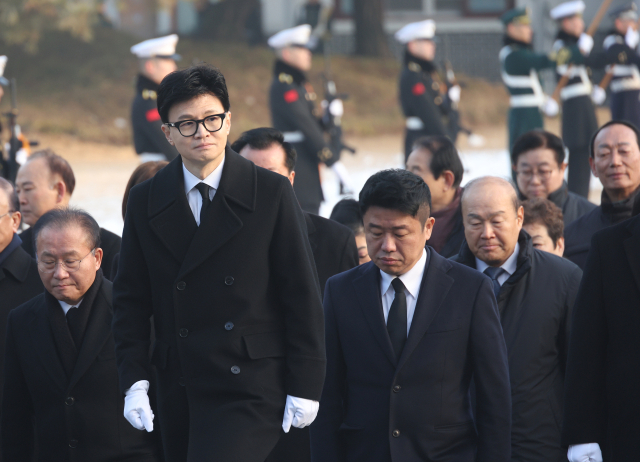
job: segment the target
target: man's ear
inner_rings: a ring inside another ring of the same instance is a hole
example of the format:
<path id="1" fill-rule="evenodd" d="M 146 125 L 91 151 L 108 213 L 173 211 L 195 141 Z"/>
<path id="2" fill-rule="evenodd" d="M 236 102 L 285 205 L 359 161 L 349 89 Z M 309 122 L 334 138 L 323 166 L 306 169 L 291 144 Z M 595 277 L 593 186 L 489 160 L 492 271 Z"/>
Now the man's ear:
<path id="1" fill-rule="evenodd" d="M 588 160 L 589 160 L 589 164 L 592 172 L 595 177 L 598 178 L 598 175 L 595 166 L 594 158 L 591 155 Z"/>
<path id="2" fill-rule="evenodd" d="M 523 206 L 519 206 L 517 212 L 517 220 L 520 226 L 522 226 L 524 219 L 524 210 Z"/>
<path id="3" fill-rule="evenodd" d="M 294 185 L 295 173 L 295 171 L 293 171 L 289 174 L 288 178 L 292 186 Z"/>
<path id="4" fill-rule="evenodd" d="M 67 193 L 67 189 L 65 183 L 60 179 L 58 179 L 54 185 L 53 189 L 56 191 L 56 202 L 59 203 L 64 201 L 65 200 L 65 196 Z"/>
<path id="5" fill-rule="evenodd" d="M 169 144 L 174 145 L 174 143 L 171 136 L 170 127 L 163 124 L 161 127 L 162 130 Z"/>
<path id="6" fill-rule="evenodd" d="M 445 178 L 444 179 L 445 185 L 445 190 L 451 190 L 455 181 L 455 176 L 453 172 L 449 170 L 446 170 L 441 173 L 441 177 Z"/>
<path id="7" fill-rule="evenodd" d="M 231 111 L 229 111 L 228 110 L 227 115 L 225 118 L 225 122 L 227 125 L 227 137 L 230 133 L 231 127 Z"/>

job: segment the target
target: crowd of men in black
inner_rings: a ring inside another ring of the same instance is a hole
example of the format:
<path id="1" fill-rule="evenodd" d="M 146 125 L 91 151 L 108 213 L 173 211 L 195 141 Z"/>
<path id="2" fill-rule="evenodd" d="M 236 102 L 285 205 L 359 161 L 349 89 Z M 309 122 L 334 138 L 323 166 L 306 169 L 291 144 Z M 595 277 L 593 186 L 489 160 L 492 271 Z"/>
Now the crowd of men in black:
<path id="1" fill-rule="evenodd" d="M 494 176 L 475 179 L 462 188 L 463 166 L 453 143 L 443 135 L 417 139 L 403 170 L 383 170 L 370 177 L 356 199 L 338 202 L 329 220 L 301 210 L 295 194 L 296 151 L 277 129 L 252 129 L 228 145 L 232 114 L 224 76 L 216 69 L 202 65 L 170 73 L 157 88 L 157 103 L 166 139 L 180 155 L 170 162 L 147 162 L 135 169 L 123 196 L 123 239 L 99 227 L 89 213 L 68 207 L 76 183 L 69 163 L 49 149 L 32 154 L 18 173 L 15 186 L 0 178 L 0 330 L 4 335 L 0 448 L 6 461 L 336 461 L 627 461 L 640 454 L 639 339 L 640 317 L 640 133 L 626 121 L 612 121 L 599 128 L 591 139 L 589 165 L 604 187 L 600 207 L 568 191 L 564 180 L 565 150 L 561 138 L 544 131 L 527 132 L 516 141 L 511 158 L 518 184 Z M 18 234 L 22 220 L 31 227 Z"/>

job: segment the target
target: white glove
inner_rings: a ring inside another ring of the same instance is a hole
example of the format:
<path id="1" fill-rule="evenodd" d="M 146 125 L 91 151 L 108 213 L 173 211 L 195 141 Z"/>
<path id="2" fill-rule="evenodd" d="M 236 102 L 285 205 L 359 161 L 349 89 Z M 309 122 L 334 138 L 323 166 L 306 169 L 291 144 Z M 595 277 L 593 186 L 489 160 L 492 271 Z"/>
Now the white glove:
<path id="1" fill-rule="evenodd" d="M 154 415 L 151 409 L 149 399 L 147 394 L 149 387 L 149 382 L 144 380 L 134 383 L 125 393 L 124 416 L 133 427 L 139 430 L 146 430 L 148 432 L 153 432 L 153 423 Z"/>
<path id="2" fill-rule="evenodd" d="M 319 402 L 287 395 L 282 426 L 285 433 L 288 433 L 292 425 L 297 428 L 303 428 L 310 425 L 315 419 L 317 415 L 319 407 Z"/>
<path id="3" fill-rule="evenodd" d="M 329 105 L 329 113 L 335 117 L 342 117 L 344 113 L 344 109 L 342 100 L 340 99 L 334 99 Z"/>
<path id="4" fill-rule="evenodd" d="M 456 103 L 460 102 L 461 92 L 461 87 L 458 85 L 456 85 L 451 87 L 448 91 L 448 95 L 450 100 Z"/>
<path id="5" fill-rule="evenodd" d="M 601 450 L 598 443 L 589 443 L 587 444 L 571 445 L 568 450 L 567 457 L 570 462 L 603 462 Z"/>
<path id="6" fill-rule="evenodd" d="M 597 85 L 593 87 L 593 88 L 591 96 L 593 102 L 597 105 L 602 105 L 604 102 L 606 98 L 606 92 L 603 88 L 598 85 Z"/>
<path id="7" fill-rule="evenodd" d="M 594 39 L 589 35 L 585 33 L 582 33 L 579 38 L 577 43 L 580 50 L 585 56 L 589 55 L 594 45 Z"/>
<path id="8" fill-rule="evenodd" d="M 632 27 L 630 26 L 627 31 L 625 35 L 625 41 L 628 46 L 633 49 L 635 49 L 640 41 L 640 32 L 639 32 Z"/>
<path id="9" fill-rule="evenodd" d="M 549 117 L 554 117 L 558 115 L 559 111 L 559 107 L 558 102 L 554 99 L 550 97 L 547 97 L 543 105 L 542 110 L 545 115 Z"/>

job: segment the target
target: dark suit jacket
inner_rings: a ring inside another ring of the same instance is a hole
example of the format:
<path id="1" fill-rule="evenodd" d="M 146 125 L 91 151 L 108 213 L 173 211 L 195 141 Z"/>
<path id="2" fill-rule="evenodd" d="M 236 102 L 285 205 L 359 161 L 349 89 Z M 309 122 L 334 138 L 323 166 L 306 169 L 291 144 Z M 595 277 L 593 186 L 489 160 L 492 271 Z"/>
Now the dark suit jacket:
<path id="1" fill-rule="evenodd" d="M 460 264 L 446 260 L 429 247 L 427 265 L 408 338 L 399 362 L 395 358 L 385 324 L 381 302 L 379 270 L 372 261 L 328 280 L 324 298 L 327 350 L 327 374 L 318 417 L 311 427 L 312 461 L 317 462 L 403 462 L 408 461 L 505 462 L 509 460 L 511 410 L 507 355 L 491 281 L 485 276 Z M 473 375 L 478 393 L 478 405 L 474 423 L 468 391 Z"/>
<path id="2" fill-rule="evenodd" d="M 51 310 L 60 310 L 61 320 L 65 323 L 64 315 L 57 301 L 49 293 L 43 293 L 12 311 L 9 317 L 7 331 L 4 394 L 2 405 L 2 452 L 4 462 L 29 462 L 35 445 L 38 449 L 38 462 L 113 462 L 117 461 L 156 462 L 153 434 L 135 430 L 123 417 L 124 401 L 119 389 L 113 337 L 111 331 L 112 306 L 111 301 L 112 284 L 103 278 L 90 311 L 83 342 L 79 350 L 73 349 L 78 358 L 69 376 L 66 371 L 67 357 L 63 358 L 51 319 Z M 67 334 L 73 348 L 73 342 L 67 329 Z"/>
<path id="3" fill-rule="evenodd" d="M 185 196 L 181 157 L 174 160 L 151 179 L 131 189 L 116 279 L 114 285 L 114 330 L 122 393 L 138 380 L 148 380 L 149 317 L 154 314 L 156 340 L 152 361 L 158 371 L 158 415 L 163 434 L 165 453 L 169 462 L 217 460 L 264 461 L 280 436 L 286 394 L 319 401 L 325 371 L 324 328 L 318 281 L 302 213 L 287 178 L 258 167 L 227 148 L 220 185 L 198 228 Z"/>
<path id="4" fill-rule="evenodd" d="M 637 366 L 640 362 L 640 254 L 640 215 L 594 234 L 582 281 L 575 304 L 566 375 L 563 438 L 564 445 L 598 442 L 602 449 L 605 462 L 638 460 L 640 452 L 640 370 Z"/>
<path id="5" fill-rule="evenodd" d="M 100 247 L 103 251 L 103 258 L 101 267 L 106 278 L 110 278 L 112 271 L 112 265 L 114 257 L 120 250 L 121 241 L 121 237 L 105 229 L 100 228 Z M 21 233 L 20 236 L 22 240 L 22 246 L 27 253 L 33 258 L 36 258 L 36 254 L 33 239 L 33 228 L 28 228 Z"/>

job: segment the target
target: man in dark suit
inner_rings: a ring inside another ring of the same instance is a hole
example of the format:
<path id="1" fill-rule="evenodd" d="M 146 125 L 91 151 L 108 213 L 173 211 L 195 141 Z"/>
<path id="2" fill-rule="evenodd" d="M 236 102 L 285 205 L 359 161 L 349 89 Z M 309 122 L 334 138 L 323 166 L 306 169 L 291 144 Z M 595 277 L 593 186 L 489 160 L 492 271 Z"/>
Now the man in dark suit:
<path id="1" fill-rule="evenodd" d="M 152 360 L 158 371 L 158 414 L 167 462 L 199 462 L 208 460 L 262 462 L 275 446 L 283 430 L 308 426 L 316 416 L 325 370 L 322 309 L 318 282 L 302 214 L 289 181 L 282 176 L 257 167 L 226 146 L 231 125 L 230 104 L 224 76 L 217 70 L 203 64 L 167 75 L 158 89 L 158 107 L 167 141 L 175 145 L 180 155 L 151 179 L 133 188 L 129 196 L 118 270 L 114 285 L 114 330 L 122 391 L 125 395 L 125 415 L 135 428 L 152 430 L 152 413 L 147 395 L 148 380 L 149 317 L 154 316 L 156 340 Z"/>
<path id="2" fill-rule="evenodd" d="M 303 211 L 307 227 L 308 237 L 312 250 L 320 284 L 321 293 L 324 293 L 326 282 L 330 277 L 353 268 L 358 265 L 358 253 L 354 234 L 350 229 L 334 221 Z M 233 150 L 259 167 L 265 168 L 288 178 L 292 185 L 294 184 L 297 153 L 291 144 L 285 141 L 282 133 L 272 128 L 258 128 L 243 133 L 231 146 Z"/>
<path id="3" fill-rule="evenodd" d="M 640 371 L 637 366 L 640 362 L 640 268 L 640 215 L 594 234 L 584 271 L 584 275 L 575 304 L 566 376 L 563 436 L 563 444 L 569 447 L 568 459 L 572 462 L 615 462 L 637 460 L 640 454 L 640 396 L 637 392 L 640 388 Z"/>
<path id="4" fill-rule="evenodd" d="M 38 269 L 46 291 L 12 311 L 9 316 L 7 329 L 4 390 L 1 421 L 2 452 L 4 461 L 31 461 L 37 449 L 37 461 L 155 462 L 158 449 L 151 435 L 137 431 L 129 425 L 121 414 L 123 399 L 119 389 L 113 336 L 110 329 L 112 314 L 111 294 L 113 285 L 103 277 L 100 267 L 103 255 L 99 240 L 99 227 L 93 218 L 84 211 L 57 209 L 44 214 L 34 227 L 38 257 Z"/>
<path id="5" fill-rule="evenodd" d="M 329 279 L 324 299 L 327 351 L 327 372 L 318 419 L 311 427 L 312 460 L 316 462 L 393 462 L 414 461 L 505 462 L 509 460 L 511 408 L 506 348 L 490 279 L 462 265 L 447 260 L 425 245 L 435 221 L 430 216 L 430 196 L 428 187 L 420 177 L 404 170 L 384 170 L 370 177 L 360 193 L 368 250 L 373 261 Z M 472 376 L 475 382 L 478 402 L 474 423 L 469 393 Z"/>
<path id="6" fill-rule="evenodd" d="M 626 121 L 612 120 L 601 127 L 594 135 L 591 141 L 591 154 L 589 160 L 592 171 L 603 185 L 601 204 L 590 212 L 582 216 L 567 226 L 565 230 L 565 257 L 584 269 L 589 251 L 592 237 L 597 231 L 631 218 L 640 212 L 640 133 L 634 125 Z"/>
<path id="7" fill-rule="evenodd" d="M 16 188 L 19 198 L 21 211 L 24 222 L 32 227 L 44 213 L 54 209 L 68 207 L 75 185 L 75 178 L 72 168 L 66 160 L 49 149 L 33 153 L 20 168 L 16 180 Z M 105 275 L 109 277 L 114 256 L 119 252 L 121 239 L 119 236 L 105 229 L 100 228 L 100 235 L 104 256 L 102 268 Z M 24 250 L 32 257 L 36 256 L 31 227 L 20 234 Z"/>

